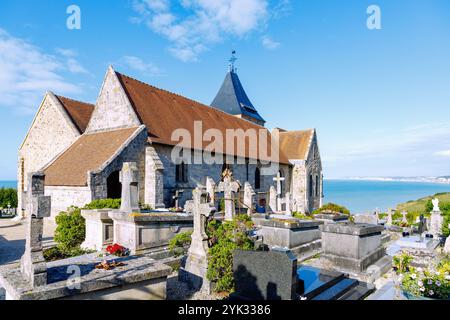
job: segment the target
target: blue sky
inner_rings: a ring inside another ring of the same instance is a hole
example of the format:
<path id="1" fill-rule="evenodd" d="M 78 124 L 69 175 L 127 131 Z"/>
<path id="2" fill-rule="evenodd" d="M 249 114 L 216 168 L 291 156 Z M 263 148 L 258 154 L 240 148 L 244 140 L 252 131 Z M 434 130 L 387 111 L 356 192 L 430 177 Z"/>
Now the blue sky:
<path id="1" fill-rule="evenodd" d="M 16 178 L 16 153 L 47 89 L 80 100 L 95 102 L 107 67 L 111 63 L 117 70 L 159 87 L 173 91 L 207 104 L 212 101 L 224 78 L 231 49 L 238 51 L 238 73 L 248 94 L 269 128 L 280 127 L 291 130 L 317 127 L 326 177 L 379 176 L 450 175 L 450 2 L 446 0 L 347 0 L 343 1 L 327 0 L 147 0 L 109 1 L 105 0 L 39 1 L 3 0 L 0 4 L 0 180 Z M 69 30 L 66 25 L 68 6 L 74 4 L 81 8 L 81 30 Z M 381 30 L 369 30 L 366 24 L 368 7 L 374 4 L 381 8 Z"/>

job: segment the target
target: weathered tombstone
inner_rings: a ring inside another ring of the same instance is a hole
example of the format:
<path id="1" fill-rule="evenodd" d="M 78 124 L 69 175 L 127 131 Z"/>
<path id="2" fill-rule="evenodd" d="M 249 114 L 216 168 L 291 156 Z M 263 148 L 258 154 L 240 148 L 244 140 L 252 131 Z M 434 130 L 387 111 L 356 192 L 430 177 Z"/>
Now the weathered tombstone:
<path id="1" fill-rule="evenodd" d="M 236 292 L 232 295 L 238 299 L 253 300 L 293 300 L 298 299 L 297 290 L 298 286 L 297 267 L 297 258 L 289 250 L 279 249 L 270 251 L 251 251 L 235 250 L 233 254 L 233 273 L 235 282 Z"/>
<path id="2" fill-rule="evenodd" d="M 402 211 L 402 223 L 406 223 L 407 224 L 408 222 L 407 217 L 407 213 L 406 211 Z"/>
<path id="3" fill-rule="evenodd" d="M 438 238 L 442 233 L 443 218 L 439 206 L 439 198 L 438 200 L 437 198 L 432 200 L 433 205 L 433 209 L 431 213 L 430 223 L 430 227 L 429 232 L 436 238 Z"/>
<path id="4" fill-rule="evenodd" d="M 390 225 L 388 226 L 392 225 L 393 221 L 392 213 L 392 209 L 388 209 L 387 216 L 387 220 L 386 225 Z"/>
<path id="5" fill-rule="evenodd" d="M 282 211 L 280 197 L 281 199 L 282 191 L 282 183 L 285 179 L 283 176 L 282 178 L 280 172 L 278 172 L 276 177 L 272 179 L 276 182 L 276 197 L 278 201 L 277 202 L 277 206 L 276 210 L 279 212 L 281 212 Z"/>
<path id="6" fill-rule="evenodd" d="M 215 201 L 216 185 L 215 181 L 212 178 L 208 177 L 206 179 L 206 192 L 208 193 L 209 199 L 209 203 L 212 203 L 210 204 L 215 205 Z"/>
<path id="7" fill-rule="evenodd" d="M 418 232 L 421 236 L 426 230 L 426 226 L 425 219 L 423 214 L 421 214 L 419 218 Z"/>
<path id="8" fill-rule="evenodd" d="M 32 288 L 47 285 L 47 268 L 43 253 L 43 247 L 42 242 L 44 217 L 50 217 L 51 211 L 51 198 L 44 196 L 45 180 L 45 176 L 42 172 L 29 174 L 29 178 L 27 212 L 28 213 L 27 220 L 26 243 L 25 252 L 21 259 L 21 272 L 23 277 Z"/>
<path id="9" fill-rule="evenodd" d="M 239 181 L 233 181 L 233 176 L 231 170 L 226 169 L 223 174 L 223 181 L 219 184 L 218 188 L 219 192 L 224 192 L 225 214 L 225 221 L 232 221 L 235 215 L 235 200 L 234 193 L 238 192 L 241 186 Z"/>
<path id="10" fill-rule="evenodd" d="M 292 201 L 291 194 L 290 192 L 286 192 L 285 198 L 284 202 L 286 207 L 285 211 L 288 216 L 292 216 Z"/>
<path id="11" fill-rule="evenodd" d="M 120 211 L 125 213 L 140 212 L 139 204 L 138 191 L 138 171 L 137 164 L 134 162 L 124 162 L 122 170 L 120 173 L 120 181 L 122 185 L 121 207 Z"/>
<path id="12" fill-rule="evenodd" d="M 209 292 L 210 290 L 210 284 L 206 277 L 208 264 L 207 255 L 208 257 L 208 237 L 206 233 L 208 218 L 215 213 L 216 208 L 207 203 L 207 194 L 198 188 L 193 190 L 193 198 L 192 207 L 194 218 L 194 229 L 191 237 L 192 241 L 188 251 L 185 267 L 180 269 L 180 273 L 179 274 L 180 280 L 189 284 L 190 288 L 198 290 L 200 289 Z"/>
<path id="13" fill-rule="evenodd" d="M 184 192 L 184 190 L 176 190 L 174 196 L 172 198 L 175 202 L 175 208 L 178 209 L 179 207 L 179 201 L 181 197 L 181 196 Z"/>
<path id="14" fill-rule="evenodd" d="M 269 207 L 272 212 L 277 212 L 277 195 L 276 188 L 273 186 L 270 187 L 269 196 Z"/>
<path id="15" fill-rule="evenodd" d="M 253 212 L 253 201 L 255 194 L 256 194 L 251 185 L 248 181 L 244 185 L 244 204 L 247 210 L 248 215 L 251 215 Z"/>

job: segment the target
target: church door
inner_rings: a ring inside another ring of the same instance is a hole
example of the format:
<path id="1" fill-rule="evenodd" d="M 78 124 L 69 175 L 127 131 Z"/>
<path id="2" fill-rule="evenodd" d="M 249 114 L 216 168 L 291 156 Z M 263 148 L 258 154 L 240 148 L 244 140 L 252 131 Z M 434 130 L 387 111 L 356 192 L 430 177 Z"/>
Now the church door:
<path id="1" fill-rule="evenodd" d="M 122 186 L 120 182 L 120 171 L 116 171 L 112 173 L 111 173 L 107 180 L 107 198 L 112 199 L 120 199 L 121 197 Z"/>

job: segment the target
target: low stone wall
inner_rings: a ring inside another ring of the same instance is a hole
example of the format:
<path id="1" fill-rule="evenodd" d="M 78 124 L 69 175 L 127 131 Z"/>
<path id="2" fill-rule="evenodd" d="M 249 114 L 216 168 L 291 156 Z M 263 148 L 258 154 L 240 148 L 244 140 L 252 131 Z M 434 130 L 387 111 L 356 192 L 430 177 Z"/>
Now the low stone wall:
<path id="1" fill-rule="evenodd" d="M 92 194 L 90 188 L 86 187 L 65 187 L 45 186 L 45 195 L 51 197 L 51 218 L 48 219 L 54 220 L 57 215 L 62 211 L 66 211 L 68 207 L 72 206 L 83 207 L 92 201 Z"/>

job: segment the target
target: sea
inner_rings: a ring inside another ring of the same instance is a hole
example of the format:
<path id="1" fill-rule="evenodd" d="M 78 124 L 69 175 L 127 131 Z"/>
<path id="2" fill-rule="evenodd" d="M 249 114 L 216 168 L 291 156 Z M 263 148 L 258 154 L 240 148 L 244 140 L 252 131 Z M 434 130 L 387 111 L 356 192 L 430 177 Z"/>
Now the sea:
<path id="1" fill-rule="evenodd" d="M 450 184 L 442 184 L 417 182 L 381 181 L 367 180 L 324 180 L 324 203 L 330 202 L 346 206 L 353 214 L 373 212 L 377 208 L 383 212 L 389 208 L 395 208 L 397 204 L 406 202 L 410 200 L 414 200 L 441 192 L 450 192 Z M 0 188 L 17 188 L 17 182 L 15 181 L 0 181 Z"/>

